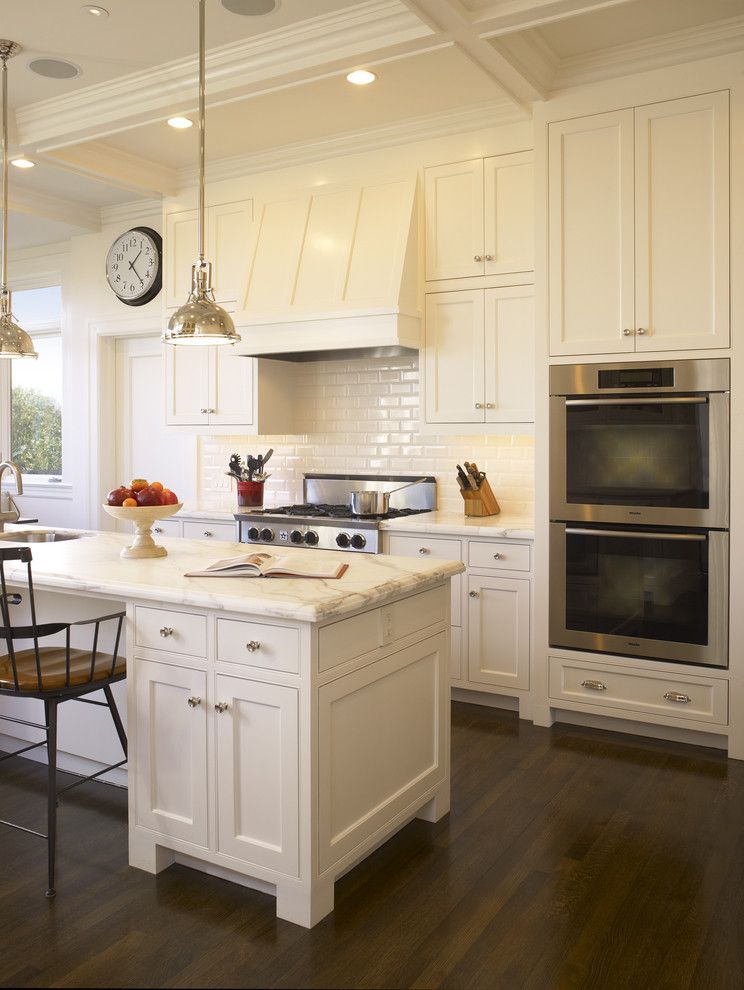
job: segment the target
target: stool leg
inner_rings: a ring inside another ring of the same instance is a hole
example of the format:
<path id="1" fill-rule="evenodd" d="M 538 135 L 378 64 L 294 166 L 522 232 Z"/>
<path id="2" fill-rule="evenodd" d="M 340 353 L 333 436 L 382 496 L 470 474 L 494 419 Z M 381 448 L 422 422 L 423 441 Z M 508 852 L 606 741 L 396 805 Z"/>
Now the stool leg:
<path id="1" fill-rule="evenodd" d="M 55 883 L 56 822 L 57 798 L 56 770 L 57 752 L 57 700 L 45 702 L 47 730 L 48 770 L 48 826 L 47 830 L 48 854 L 48 888 L 46 892 L 46 898 L 52 898 L 56 896 Z"/>
<path id="2" fill-rule="evenodd" d="M 128 752 L 127 737 L 123 725 L 110 685 L 106 685 L 103 689 L 120 742 L 125 757 L 128 757 Z"/>

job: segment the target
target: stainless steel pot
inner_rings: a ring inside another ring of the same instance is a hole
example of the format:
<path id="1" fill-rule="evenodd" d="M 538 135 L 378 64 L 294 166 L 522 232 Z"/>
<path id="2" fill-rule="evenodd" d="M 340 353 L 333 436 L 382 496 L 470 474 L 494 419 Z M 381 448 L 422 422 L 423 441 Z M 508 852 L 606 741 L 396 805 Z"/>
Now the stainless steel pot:
<path id="1" fill-rule="evenodd" d="M 390 497 L 393 493 L 424 482 L 426 478 L 419 478 L 389 491 L 363 490 L 348 493 L 352 514 L 358 516 L 384 515 L 388 513 Z"/>

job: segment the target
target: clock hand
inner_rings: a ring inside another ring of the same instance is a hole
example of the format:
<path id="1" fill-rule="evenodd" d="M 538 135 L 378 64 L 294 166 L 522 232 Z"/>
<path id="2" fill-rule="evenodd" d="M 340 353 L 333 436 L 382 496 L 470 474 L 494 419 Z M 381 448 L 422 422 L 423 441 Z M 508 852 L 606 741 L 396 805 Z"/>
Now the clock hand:
<path id="1" fill-rule="evenodd" d="M 140 251 L 133 261 L 129 262 L 129 267 L 130 269 L 134 269 L 135 264 L 142 252 L 142 248 Z"/>

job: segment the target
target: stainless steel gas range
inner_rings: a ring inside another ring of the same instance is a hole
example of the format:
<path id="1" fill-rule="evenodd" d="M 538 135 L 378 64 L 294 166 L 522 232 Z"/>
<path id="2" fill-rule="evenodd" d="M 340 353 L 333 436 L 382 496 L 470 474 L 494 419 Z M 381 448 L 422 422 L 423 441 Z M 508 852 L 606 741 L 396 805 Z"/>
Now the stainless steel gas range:
<path id="1" fill-rule="evenodd" d="M 349 503 L 350 492 L 364 490 L 388 491 L 413 480 L 410 476 L 393 475 L 308 473 L 303 476 L 303 503 L 272 508 L 245 509 L 235 513 L 240 542 L 261 545 L 291 546 L 296 548 L 345 550 L 366 553 L 380 553 L 379 525 L 381 521 L 432 511 L 436 508 L 436 479 L 428 476 L 419 483 L 390 495 L 390 512 L 383 515 L 367 516 L 353 516 Z"/>

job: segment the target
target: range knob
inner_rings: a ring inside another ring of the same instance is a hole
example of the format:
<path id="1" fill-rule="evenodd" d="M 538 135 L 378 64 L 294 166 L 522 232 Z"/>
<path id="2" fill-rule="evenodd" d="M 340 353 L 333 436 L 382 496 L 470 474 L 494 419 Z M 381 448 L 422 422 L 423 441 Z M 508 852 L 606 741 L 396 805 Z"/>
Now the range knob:
<path id="1" fill-rule="evenodd" d="M 344 548 L 348 548 L 350 544 L 350 537 L 345 533 L 339 533 L 336 538 L 336 543 L 339 547 Z"/>
<path id="2" fill-rule="evenodd" d="M 364 535 L 360 534 L 355 534 L 351 539 L 351 546 L 355 549 L 359 550 L 363 549 L 367 545 L 367 541 Z"/>
<path id="3" fill-rule="evenodd" d="M 269 542 L 274 540 L 274 531 L 268 527 L 261 529 L 260 538 L 264 541 Z"/>
<path id="4" fill-rule="evenodd" d="M 317 532 L 310 530 L 305 533 L 304 540 L 306 545 L 312 546 L 316 546 L 319 541 L 319 537 Z"/>
<path id="5" fill-rule="evenodd" d="M 293 530 L 290 535 L 290 541 L 294 544 L 298 544 L 303 542 L 303 537 L 302 533 L 298 530 Z"/>
<path id="6" fill-rule="evenodd" d="M 248 539 L 253 541 L 258 540 L 260 536 L 260 532 L 258 528 L 253 526 L 247 530 Z"/>

